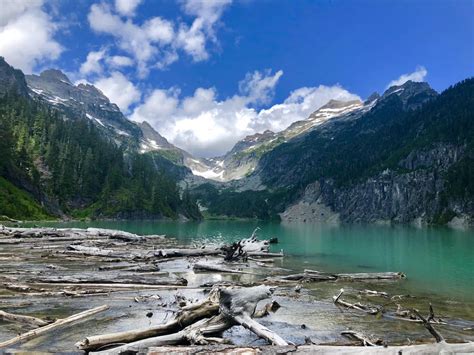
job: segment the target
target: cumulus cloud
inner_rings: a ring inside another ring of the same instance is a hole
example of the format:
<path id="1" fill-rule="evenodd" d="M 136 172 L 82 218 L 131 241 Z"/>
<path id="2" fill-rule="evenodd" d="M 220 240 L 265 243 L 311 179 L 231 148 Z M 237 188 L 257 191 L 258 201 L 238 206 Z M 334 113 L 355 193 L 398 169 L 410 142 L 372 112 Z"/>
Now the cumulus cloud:
<path id="1" fill-rule="evenodd" d="M 101 62 L 104 57 L 106 53 L 106 51 L 102 49 L 103 50 L 96 51 L 92 51 L 88 54 L 85 62 L 81 64 L 80 69 L 80 73 L 85 74 L 90 74 L 95 73 L 97 74 L 102 73 L 103 69 Z"/>
<path id="2" fill-rule="evenodd" d="M 181 20 L 175 21 L 168 20 L 158 16 L 150 18 L 140 24 L 135 22 L 130 18 L 141 1 L 117 0 L 114 8 L 106 3 L 93 4 L 88 15 L 88 20 L 91 27 L 95 32 L 112 36 L 116 40 L 110 47 L 120 51 L 124 51 L 136 61 L 139 77 L 146 77 L 151 68 L 165 68 L 179 59 L 179 50 L 191 56 L 194 61 L 201 61 L 209 58 L 207 46 L 208 41 L 217 42 L 215 28 L 226 6 L 230 4 L 231 0 L 189 0 L 181 2 L 184 13 L 195 18 L 190 25 Z M 128 17 L 124 20 L 122 16 Z"/>
<path id="3" fill-rule="evenodd" d="M 134 16 L 136 7 L 141 3 L 141 0 L 115 0 L 115 7 L 118 13 L 119 13 L 124 16 Z"/>
<path id="4" fill-rule="evenodd" d="M 127 113 L 131 105 L 139 101 L 141 97 L 141 94 L 137 87 L 130 81 L 120 72 L 112 72 L 110 76 L 101 78 L 94 82 L 93 84 L 101 90 L 110 100 L 112 102 L 118 105 L 122 112 Z"/>
<path id="5" fill-rule="evenodd" d="M 278 70 L 274 75 L 269 70 L 262 72 L 255 72 L 247 74 L 239 84 L 239 94 L 219 101 L 215 88 L 197 88 L 192 96 L 180 98 L 180 91 L 176 89 L 166 90 L 155 90 L 132 112 L 131 119 L 137 121 L 147 121 L 172 142 L 178 146 L 198 156 L 210 157 L 220 155 L 226 152 L 240 139 L 248 135 L 266 130 L 279 131 L 286 128 L 293 122 L 305 119 L 314 111 L 331 99 L 346 100 L 361 99 L 356 95 L 352 94 L 339 85 L 331 86 L 306 87 L 295 90 L 283 102 L 261 110 L 251 106 L 256 103 L 270 102 L 275 88 L 283 72 Z"/>
<path id="6" fill-rule="evenodd" d="M 12 65 L 23 70 L 30 74 L 38 63 L 57 59 L 63 50 L 62 46 L 53 38 L 58 28 L 51 18 L 42 8 L 43 4 L 43 0 L 7 0 L 2 1 L 0 15 L 0 53 Z"/>
<path id="7" fill-rule="evenodd" d="M 425 78 L 428 73 L 425 67 L 423 66 L 418 66 L 415 71 L 411 73 L 403 74 L 397 79 L 392 81 L 387 85 L 387 89 L 388 88 L 392 86 L 399 86 L 410 80 L 416 82 L 420 82 L 424 81 Z"/>

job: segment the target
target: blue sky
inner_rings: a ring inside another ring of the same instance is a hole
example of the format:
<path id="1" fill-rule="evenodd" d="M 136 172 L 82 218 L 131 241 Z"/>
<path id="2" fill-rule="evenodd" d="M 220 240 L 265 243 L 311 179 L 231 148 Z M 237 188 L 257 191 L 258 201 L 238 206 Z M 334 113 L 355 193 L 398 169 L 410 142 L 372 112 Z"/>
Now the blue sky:
<path id="1" fill-rule="evenodd" d="M 267 129 L 279 130 L 296 120 L 304 118 L 331 98 L 346 99 L 365 98 L 374 91 L 383 92 L 392 81 L 411 79 L 428 81 L 434 89 L 440 91 L 474 73 L 474 0 L 444 1 L 399 1 L 233 0 L 120 0 L 76 1 L 56 0 L 51 2 L 7 0 L 0 18 L 0 53 L 12 64 L 28 72 L 37 72 L 48 67 L 56 67 L 66 72 L 73 81 L 87 81 L 96 85 L 118 104 L 129 119 L 149 121 L 157 130 L 174 143 L 200 156 L 221 155 L 243 136 Z"/>

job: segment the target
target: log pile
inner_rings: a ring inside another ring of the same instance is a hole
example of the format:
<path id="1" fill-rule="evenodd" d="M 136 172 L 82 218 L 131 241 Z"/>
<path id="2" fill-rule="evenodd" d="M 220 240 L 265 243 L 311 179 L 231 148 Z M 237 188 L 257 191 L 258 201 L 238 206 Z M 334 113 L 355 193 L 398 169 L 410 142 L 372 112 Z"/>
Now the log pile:
<path id="1" fill-rule="evenodd" d="M 63 330 L 67 326 L 109 309 L 106 305 L 70 316 L 70 311 L 56 320 L 43 318 L 43 313 L 35 313 L 35 307 L 23 313 L 17 309 L 24 299 L 47 304 L 53 300 L 62 299 L 61 303 L 83 300 L 83 304 L 91 300 L 98 304 L 109 303 L 111 310 L 106 314 L 115 322 L 112 309 L 131 318 L 139 311 L 151 319 L 149 325 L 104 328 L 101 334 L 83 336 L 72 339 L 80 350 L 105 354 L 145 352 L 157 353 L 191 345 L 195 349 L 240 349 L 228 344 L 233 339 L 225 331 L 237 326 L 248 334 L 254 334 L 274 347 L 246 345 L 245 350 L 259 352 L 285 350 L 303 352 L 322 351 L 329 348 L 315 345 L 309 340 L 297 345 L 291 344 L 288 329 L 282 333 L 278 323 L 273 322 L 291 303 L 308 296 L 307 283 L 326 282 L 326 287 L 337 281 L 337 287 L 349 285 L 365 285 L 356 295 L 366 299 L 353 301 L 348 293 L 340 292 L 329 305 L 337 312 L 351 312 L 365 314 L 369 317 L 377 315 L 395 322 L 400 320 L 413 322 L 424 331 L 421 324 L 432 334 L 432 326 L 451 326 L 451 322 L 435 316 L 431 306 L 429 316 L 423 317 L 419 312 L 403 303 L 405 296 L 391 296 L 386 292 L 365 289 L 381 282 L 402 280 L 406 275 L 399 273 L 329 273 L 306 269 L 299 273 L 276 267 L 284 254 L 270 252 L 270 241 L 257 240 L 255 230 L 251 237 L 226 245 L 206 245 L 192 248 L 160 235 L 146 236 L 114 230 L 91 228 L 11 228 L 0 226 L 0 260 L 9 261 L 0 264 L 0 321 L 27 329 L 12 333 L 21 335 L 0 342 L 3 347 L 18 346 L 40 335 Z M 362 331 L 345 330 L 342 335 L 351 339 L 353 344 L 384 350 L 377 338 L 364 335 Z M 454 349 L 453 344 L 447 344 L 439 331 L 435 329 L 445 349 Z M 293 329 L 303 329 L 302 325 L 286 324 Z M 164 315 L 157 324 L 156 314 Z M 268 302 L 257 303 L 272 297 Z M 382 304 L 373 305 L 374 300 Z"/>
<path id="2" fill-rule="evenodd" d="M 242 325 L 270 344 L 282 346 L 289 344 L 276 333 L 254 320 L 256 308 L 258 302 L 271 296 L 272 289 L 262 285 L 250 288 L 215 288 L 205 300 L 200 302 L 183 307 L 174 319 L 167 323 L 157 327 L 141 330 L 134 330 L 126 332 L 99 335 L 88 337 L 76 344 L 79 349 L 89 351 L 115 344 L 128 343 L 109 350 L 94 352 L 98 354 L 112 354 L 143 351 L 153 346 L 194 344 L 192 345 L 220 344 L 230 342 L 218 335 L 236 325 Z M 264 312 L 260 311 L 257 316 L 263 316 Z"/>

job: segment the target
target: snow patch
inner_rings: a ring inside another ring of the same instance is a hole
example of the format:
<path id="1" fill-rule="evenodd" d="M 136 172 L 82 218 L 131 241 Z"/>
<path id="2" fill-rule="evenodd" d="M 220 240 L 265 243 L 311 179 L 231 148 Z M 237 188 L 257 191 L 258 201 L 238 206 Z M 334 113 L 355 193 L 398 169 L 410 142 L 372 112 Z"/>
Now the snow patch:
<path id="1" fill-rule="evenodd" d="M 104 123 L 99 119 L 87 113 L 86 112 L 86 117 L 90 119 L 91 120 L 95 121 L 100 125 L 104 127 L 106 127 Z"/>

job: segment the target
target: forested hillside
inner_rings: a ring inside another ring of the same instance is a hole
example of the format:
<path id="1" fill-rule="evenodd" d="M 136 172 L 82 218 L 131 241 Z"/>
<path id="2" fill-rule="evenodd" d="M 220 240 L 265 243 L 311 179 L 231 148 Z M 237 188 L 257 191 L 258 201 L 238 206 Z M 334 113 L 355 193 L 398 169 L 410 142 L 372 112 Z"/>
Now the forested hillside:
<path id="1" fill-rule="evenodd" d="M 54 108 L 15 94 L 8 94 L 0 97 L 0 175 L 18 188 L 26 190 L 34 199 L 44 214 L 55 215 L 67 215 L 85 217 L 153 218 L 167 217 L 176 218 L 180 215 L 190 218 L 200 218 L 200 214 L 195 204 L 186 193 L 181 197 L 175 181 L 163 171 L 158 170 L 151 156 L 126 151 L 102 134 L 89 120 L 77 119 L 64 120 Z M 0 213 L 13 218 L 29 218 L 42 217 L 38 214 L 33 215 L 11 208 L 21 197 L 13 198 L 10 193 L 10 198 L 3 200 L 0 206 Z M 6 192 L 2 189 L 2 195 Z"/>
<path id="2" fill-rule="evenodd" d="M 223 191 L 218 195 L 211 190 L 196 189 L 196 195 L 206 203 L 208 208 L 216 214 L 223 214 L 241 217 L 243 213 L 263 216 L 251 206 L 265 206 L 267 216 L 273 216 L 296 204 L 304 204 L 304 209 L 287 210 L 288 218 L 293 219 L 302 215 L 301 220 L 326 219 L 333 214 L 344 221 L 355 222 L 384 220 L 406 222 L 421 218 L 428 223 L 445 223 L 457 216 L 470 216 L 474 211 L 474 91 L 474 79 L 466 79 L 438 95 L 425 83 L 406 82 L 403 86 L 389 89 L 369 112 L 354 119 L 331 120 L 308 133 L 278 146 L 263 155 L 251 178 L 259 177 L 266 188 L 266 193 L 235 192 Z M 230 194 L 236 202 L 239 198 L 252 200 L 249 210 L 233 209 L 237 204 L 224 203 Z M 275 203 L 273 196 L 279 196 L 279 203 Z"/>

